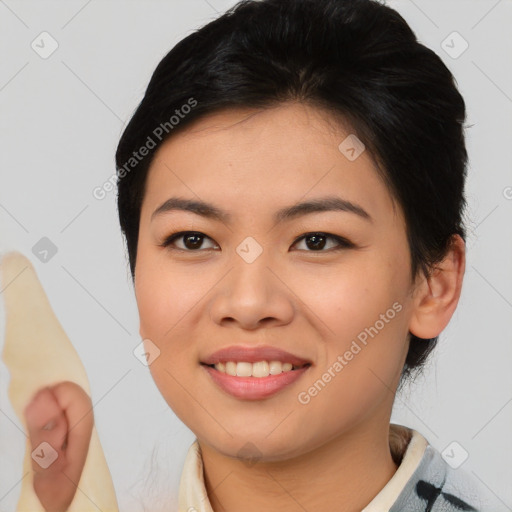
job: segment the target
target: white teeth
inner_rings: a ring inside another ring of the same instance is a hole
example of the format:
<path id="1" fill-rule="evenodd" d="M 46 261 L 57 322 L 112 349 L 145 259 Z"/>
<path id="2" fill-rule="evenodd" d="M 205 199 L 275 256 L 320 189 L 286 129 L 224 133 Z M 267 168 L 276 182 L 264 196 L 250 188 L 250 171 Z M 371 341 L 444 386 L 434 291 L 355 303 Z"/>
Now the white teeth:
<path id="1" fill-rule="evenodd" d="M 238 362 L 236 365 L 236 375 L 242 377 L 250 377 L 252 374 L 252 363 L 246 362 Z"/>
<path id="2" fill-rule="evenodd" d="M 266 377 L 270 375 L 277 375 L 283 372 L 287 372 L 292 370 L 293 366 L 291 363 L 283 363 L 279 361 L 260 361 L 255 363 L 245 362 L 240 362 L 228 361 L 230 362 L 214 364 L 215 369 L 223 373 L 233 376 L 248 377 L 252 376 L 258 378 Z"/>
<path id="3" fill-rule="evenodd" d="M 228 375 L 235 376 L 236 376 L 237 363 L 235 362 L 227 362 L 225 365 L 225 371 Z M 222 370 L 217 366 L 219 365 L 215 365 L 216 366 L 214 367 L 220 371 Z"/>
<path id="4" fill-rule="evenodd" d="M 262 362 L 253 363 L 252 366 L 251 373 L 253 377 L 267 377 L 269 374 L 269 363 L 265 361 L 260 361 Z"/>
<path id="5" fill-rule="evenodd" d="M 279 361 L 271 361 L 269 365 L 269 371 L 271 375 L 276 375 L 282 373 L 282 363 Z"/>

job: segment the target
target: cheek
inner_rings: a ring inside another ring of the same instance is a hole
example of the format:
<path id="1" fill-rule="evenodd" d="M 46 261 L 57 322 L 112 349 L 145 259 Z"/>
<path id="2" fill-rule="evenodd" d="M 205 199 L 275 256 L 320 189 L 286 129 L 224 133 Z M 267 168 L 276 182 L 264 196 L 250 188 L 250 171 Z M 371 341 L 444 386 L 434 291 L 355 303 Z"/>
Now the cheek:
<path id="1" fill-rule="evenodd" d="M 187 383 L 186 389 L 195 396 L 199 393 L 195 388 L 195 383 L 190 381 L 191 372 L 197 363 L 195 357 L 190 354 L 191 340 L 189 323 L 194 306 L 198 303 L 201 295 L 194 280 L 185 272 L 172 272 L 171 267 L 157 254 L 153 254 L 149 257 L 142 251 L 137 263 L 135 282 L 135 291 L 140 321 L 140 334 L 142 338 L 151 340 L 160 350 L 159 356 L 150 364 L 149 369 L 157 386 L 170 407 L 183 419 L 190 415 L 190 397 L 181 383 Z"/>
<path id="2" fill-rule="evenodd" d="M 407 311 L 408 267 L 399 255 L 387 257 L 381 254 L 369 254 L 351 264 L 309 277 L 302 276 L 300 289 L 309 310 L 314 312 L 311 318 L 319 317 L 322 321 L 314 320 L 324 333 L 319 356 L 319 366 L 314 378 L 328 382 L 321 398 L 315 400 L 310 409 L 319 413 L 334 404 L 338 407 L 333 415 L 331 428 L 336 428 L 336 423 L 348 411 L 369 410 L 388 396 L 402 368 L 407 349 Z"/>
<path id="3" fill-rule="evenodd" d="M 145 338 L 149 338 L 156 342 L 160 340 L 165 332 L 172 324 L 174 309 L 172 306 L 175 301 L 172 296 L 172 290 L 165 274 L 159 270 L 158 266 L 152 265 L 144 257 L 140 257 L 137 263 L 135 283 L 135 294 L 139 312 L 140 324 L 140 334 Z"/>
<path id="4" fill-rule="evenodd" d="M 318 267 L 314 272 L 301 274 L 301 278 L 297 281 L 300 285 L 293 289 L 306 305 L 305 311 L 309 310 L 311 317 L 323 332 L 326 338 L 334 342 L 338 339 L 342 343 L 353 338 L 380 320 L 382 314 L 386 319 L 397 317 L 393 304 L 398 301 L 402 306 L 407 286 L 405 268 L 401 270 L 396 266 L 368 255 L 366 259 L 354 260 L 353 264 L 322 269 Z M 386 331 L 391 323 L 386 324 Z"/>
<path id="5" fill-rule="evenodd" d="M 137 261 L 135 276 L 135 294 L 139 312 L 141 336 L 162 342 L 172 337 L 188 314 L 198 302 L 205 292 L 200 286 L 201 282 L 192 268 L 172 267 L 166 259 L 164 251 L 145 250 L 142 246 Z"/>

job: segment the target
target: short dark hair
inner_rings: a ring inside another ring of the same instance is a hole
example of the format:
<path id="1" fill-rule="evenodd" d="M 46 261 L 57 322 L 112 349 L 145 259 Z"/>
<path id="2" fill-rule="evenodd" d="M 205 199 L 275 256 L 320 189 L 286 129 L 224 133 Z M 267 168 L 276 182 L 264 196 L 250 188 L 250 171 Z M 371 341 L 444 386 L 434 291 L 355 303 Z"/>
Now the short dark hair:
<path id="1" fill-rule="evenodd" d="M 242 0 L 218 18 L 184 38 L 162 59 L 153 73 L 145 94 L 120 139 L 116 154 L 119 221 L 126 240 L 132 278 L 135 274 L 140 213 L 147 173 L 153 157 L 163 141 L 187 127 L 193 121 L 219 111 L 232 108 L 268 108 L 290 101 L 298 101 L 319 108 L 344 122 L 364 144 L 379 166 L 379 172 L 405 215 L 413 278 L 421 271 L 427 276 L 448 251 L 454 233 L 465 239 L 463 219 L 465 205 L 464 190 L 467 160 L 464 135 L 465 103 L 448 68 L 433 51 L 419 43 L 414 33 L 399 13 L 375 0 Z M 411 334 L 409 349 L 400 381 L 422 367 L 438 339 L 420 339 Z M 146 157 L 135 159 L 134 152 L 145 146 Z"/>

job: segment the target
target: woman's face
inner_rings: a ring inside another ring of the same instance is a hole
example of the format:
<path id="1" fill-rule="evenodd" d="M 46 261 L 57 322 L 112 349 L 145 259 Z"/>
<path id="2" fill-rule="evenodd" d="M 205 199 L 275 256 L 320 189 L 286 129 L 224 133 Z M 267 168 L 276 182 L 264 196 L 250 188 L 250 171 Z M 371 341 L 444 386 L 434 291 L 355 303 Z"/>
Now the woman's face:
<path id="1" fill-rule="evenodd" d="M 230 110 L 200 120 L 162 144 L 151 166 L 141 212 L 135 280 L 135 288 L 140 316 L 140 333 L 150 354 L 158 355 L 150 365 L 151 374 L 167 403 L 200 440 L 225 455 L 235 456 L 250 448 L 264 460 L 282 460 L 302 454 L 354 429 L 386 428 L 397 384 L 408 348 L 408 329 L 413 307 L 409 248 L 403 215 L 378 175 L 368 151 L 362 152 L 339 126 L 323 112 L 303 104 L 291 103 L 270 110 Z M 166 202 L 173 197 L 212 205 L 190 212 Z M 229 375 L 203 363 L 226 362 L 226 368 L 243 375 L 275 373 L 266 377 Z M 172 234 L 190 230 L 200 234 L 179 236 L 163 246 Z M 235 351 L 216 358 L 215 351 L 235 347 Z M 299 205 L 326 201 L 326 208 Z M 294 362 L 298 370 L 272 361 Z M 266 347 L 277 351 L 244 351 Z"/>

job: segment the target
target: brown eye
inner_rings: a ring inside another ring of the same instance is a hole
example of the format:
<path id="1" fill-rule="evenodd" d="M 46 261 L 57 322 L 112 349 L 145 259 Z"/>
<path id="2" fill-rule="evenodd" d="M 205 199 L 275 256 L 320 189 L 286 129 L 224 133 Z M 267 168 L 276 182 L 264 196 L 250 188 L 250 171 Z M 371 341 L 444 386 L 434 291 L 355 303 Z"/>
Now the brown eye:
<path id="1" fill-rule="evenodd" d="M 307 252 L 329 252 L 324 248 L 328 245 L 327 240 L 333 240 L 335 243 L 334 247 L 328 247 L 328 250 L 337 250 L 355 247 L 351 242 L 344 238 L 339 236 L 321 232 L 317 232 L 313 233 L 309 233 L 302 236 L 294 242 L 294 245 L 301 241 L 304 241 L 307 248 Z"/>
<path id="2" fill-rule="evenodd" d="M 299 242 L 304 241 L 307 249 L 300 249 L 309 252 L 327 252 L 355 247 L 355 245 L 346 239 L 339 236 L 321 232 L 315 232 L 303 235 L 296 240 L 293 245 L 295 245 Z M 204 247 L 205 240 L 214 241 L 203 233 L 192 231 L 183 231 L 168 236 L 161 245 L 163 247 L 180 250 L 188 252 L 198 252 L 205 249 L 215 249 L 220 248 L 214 243 L 209 247 Z"/>
<path id="3" fill-rule="evenodd" d="M 162 247 L 166 247 L 170 249 L 177 249 L 192 252 L 197 251 L 201 249 L 205 239 L 212 240 L 202 233 L 198 232 L 186 231 L 188 232 L 181 232 L 175 233 L 166 238 L 161 245 Z M 182 239 L 182 246 L 176 246 L 175 242 Z M 206 247 L 209 248 L 213 248 L 218 247 L 214 245 L 214 247 Z"/>

